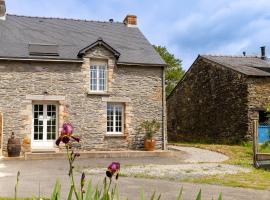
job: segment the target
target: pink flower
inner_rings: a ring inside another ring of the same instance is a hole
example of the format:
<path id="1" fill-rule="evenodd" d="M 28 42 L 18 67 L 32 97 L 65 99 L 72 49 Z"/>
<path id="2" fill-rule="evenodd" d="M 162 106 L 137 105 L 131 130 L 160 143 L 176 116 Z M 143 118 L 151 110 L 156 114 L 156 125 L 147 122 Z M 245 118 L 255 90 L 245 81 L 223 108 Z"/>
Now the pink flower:
<path id="1" fill-rule="evenodd" d="M 112 178 L 113 175 L 116 174 L 116 179 L 118 179 L 120 168 L 120 163 L 118 162 L 113 162 L 108 166 L 108 170 L 106 172 L 107 177 Z"/>
<path id="2" fill-rule="evenodd" d="M 80 138 L 73 136 L 72 137 L 73 129 L 73 125 L 72 127 L 71 123 L 64 123 L 62 129 L 61 134 L 57 140 L 56 141 L 56 145 L 59 146 L 60 142 L 64 142 L 62 143 L 67 144 L 69 143 L 71 139 L 75 140 L 76 142 L 80 142 Z"/>
<path id="3" fill-rule="evenodd" d="M 71 135 L 73 133 L 73 129 L 74 129 L 71 123 L 64 123 L 62 129 L 61 133 L 68 134 L 66 135 Z"/>
<path id="4" fill-rule="evenodd" d="M 108 170 L 109 170 L 114 173 L 120 170 L 120 163 L 118 162 L 113 162 L 109 165 Z"/>

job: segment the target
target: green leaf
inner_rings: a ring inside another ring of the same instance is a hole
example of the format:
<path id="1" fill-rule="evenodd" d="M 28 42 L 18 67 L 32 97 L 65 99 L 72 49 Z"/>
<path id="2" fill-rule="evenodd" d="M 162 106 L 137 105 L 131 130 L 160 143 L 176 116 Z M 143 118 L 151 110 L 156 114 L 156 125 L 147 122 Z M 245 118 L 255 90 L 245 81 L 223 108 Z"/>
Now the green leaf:
<path id="1" fill-rule="evenodd" d="M 91 200 L 91 198 L 93 195 L 92 181 L 90 180 L 88 183 L 88 185 L 86 193 L 85 200 Z"/>
<path id="2" fill-rule="evenodd" d="M 201 188 L 196 198 L 196 200 L 201 200 Z"/>
<path id="3" fill-rule="evenodd" d="M 67 200 L 72 200 L 72 198 L 74 187 L 72 185 L 70 188 L 69 194 Z"/>
<path id="4" fill-rule="evenodd" d="M 183 198 L 182 197 L 183 191 L 183 187 L 181 187 L 180 192 L 177 198 L 177 200 L 182 200 Z"/>
<path id="5" fill-rule="evenodd" d="M 60 180 L 57 180 L 52 194 L 51 199 L 52 200 L 60 200 L 61 185 L 59 181 Z"/>
<path id="6" fill-rule="evenodd" d="M 222 200 L 222 193 L 219 193 L 219 195 L 218 200 Z"/>
<path id="7" fill-rule="evenodd" d="M 145 200 L 145 195 L 143 190 L 142 188 L 141 195 L 141 200 Z"/>
<path id="8" fill-rule="evenodd" d="M 154 200 L 155 196 L 155 192 L 154 192 L 151 197 L 150 200 Z"/>

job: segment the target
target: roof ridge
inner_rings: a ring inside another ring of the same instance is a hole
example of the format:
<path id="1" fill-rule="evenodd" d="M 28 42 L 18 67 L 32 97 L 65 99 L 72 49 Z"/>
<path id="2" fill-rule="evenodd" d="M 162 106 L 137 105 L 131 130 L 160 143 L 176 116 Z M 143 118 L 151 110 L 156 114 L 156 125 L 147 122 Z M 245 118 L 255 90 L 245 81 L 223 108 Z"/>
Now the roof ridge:
<path id="1" fill-rule="evenodd" d="M 203 54 L 199 56 L 205 57 L 203 56 L 217 57 L 221 57 L 236 58 L 261 58 L 259 56 L 255 55 L 251 56 L 253 55 L 244 56 L 238 55 L 220 55 L 206 54 Z"/>
<path id="2" fill-rule="evenodd" d="M 41 16 L 43 17 L 39 16 L 28 16 L 24 15 L 10 14 L 8 12 L 7 16 L 12 16 L 19 17 L 30 18 L 45 19 L 50 19 L 65 20 L 79 21 L 86 22 L 91 22 L 104 23 L 108 23 L 110 24 L 115 23 L 120 24 L 124 24 L 123 22 L 113 21 L 115 22 L 103 21 L 95 20 L 79 19 L 72 18 L 56 17 L 49 17 Z"/>

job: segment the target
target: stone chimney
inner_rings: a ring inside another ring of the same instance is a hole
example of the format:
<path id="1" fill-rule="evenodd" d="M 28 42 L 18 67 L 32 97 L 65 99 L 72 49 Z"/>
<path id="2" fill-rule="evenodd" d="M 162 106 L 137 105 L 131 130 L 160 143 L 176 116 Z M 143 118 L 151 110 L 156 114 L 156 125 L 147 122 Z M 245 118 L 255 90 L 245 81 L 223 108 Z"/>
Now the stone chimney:
<path id="1" fill-rule="evenodd" d="M 6 9 L 5 0 L 0 0 L 0 20 L 5 20 L 6 16 Z"/>
<path id="2" fill-rule="evenodd" d="M 132 27 L 136 27 L 137 25 L 137 16 L 135 15 L 128 14 L 125 18 L 123 22 L 125 22 L 123 23 L 127 25 L 125 26 Z"/>

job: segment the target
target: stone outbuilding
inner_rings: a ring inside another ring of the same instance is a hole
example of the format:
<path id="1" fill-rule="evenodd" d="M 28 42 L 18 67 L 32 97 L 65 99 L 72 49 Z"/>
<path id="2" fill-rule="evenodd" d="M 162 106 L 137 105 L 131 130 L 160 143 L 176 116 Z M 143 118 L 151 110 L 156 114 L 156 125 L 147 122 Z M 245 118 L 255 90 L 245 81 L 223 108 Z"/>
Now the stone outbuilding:
<path id="1" fill-rule="evenodd" d="M 166 108 L 164 71 L 165 63 L 139 29 L 137 25 L 137 17 L 133 15 L 128 15 L 123 22 L 115 22 L 111 20 L 106 22 L 69 19 L 20 16 L 5 14 L 5 2 L 1 0 L 0 17 L 0 151 L 6 153 L 8 139 L 13 131 L 17 139 L 29 141 L 31 146 L 30 151 L 57 151 L 55 141 L 59 135 L 62 124 L 66 121 L 71 122 L 75 129 L 75 134 L 81 137 L 81 150 L 115 150 L 138 149 L 143 148 L 144 134 L 137 129 L 143 121 L 155 119 L 162 125 L 155 137 L 157 141 L 156 149 L 166 149 Z"/>
<path id="2" fill-rule="evenodd" d="M 265 47 L 262 47 L 262 56 L 223 56 L 199 55 L 185 75 L 172 92 L 167 99 L 168 131 L 168 139 L 174 141 L 203 142 L 226 143 L 238 143 L 252 139 L 253 129 L 252 123 L 254 119 L 258 120 L 262 123 L 269 120 L 267 117 L 266 109 L 270 102 L 270 63 L 265 54 Z"/>

